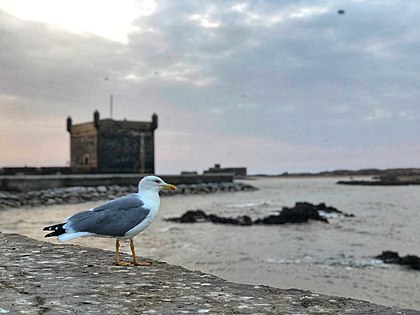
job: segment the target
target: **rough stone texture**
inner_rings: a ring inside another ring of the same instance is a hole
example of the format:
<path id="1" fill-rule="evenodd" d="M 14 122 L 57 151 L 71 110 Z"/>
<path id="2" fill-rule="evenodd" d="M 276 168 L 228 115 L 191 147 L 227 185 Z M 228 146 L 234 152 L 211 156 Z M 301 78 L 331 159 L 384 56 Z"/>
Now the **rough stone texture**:
<path id="1" fill-rule="evenodd" d="M 95 111 L 93 122 L 72 125 L 71 118 L 67 118 L 67 130 L 69 131 L 71 140 L 71 167 L 80 167 L 95 168 L 98 173 L 106 173 L 127 172 L 134 173 L 138 172 L 145 173 L 154 173 L 154 131 L 157 127 L 158 116 L 154 114 L 151 122 L 129 121 L 125 120 L 121 121 L 110 119 L 99 119 L 99 112 Z"/>
<path id="2" fill-rule="evenodd" d="M 0 175 L 0 191 L 13 192 L 22 192 L 37 191 L 47 189 L 82 186 L 83 187 L 89 187 L 117 185 L 122 186 L 138 186 L 139 181 L 148 174 L 74 174 L 39 175 Z M 165 181 L 172 184 L 179 185 L 183 184 L 187 186 L 193 184 L 199 185 L 206 184 L 233 183 L 233 173 L 218 173 L 216 174 L 207 174 L 199 175 L 195 174 L 187 175 L 158 175 Z"/>
<path id="3" fill-rule="evenodd" d="M 112 185 L 106 186 L 102 185 L 97 187 L 87 186 L 63 187 L 32 191 L 25 193 L 21 193 L 0 191 L 0 209 L 11 208 L 16 208 L 24 206 L 36 206 L 43 205 L 64 204 L 68 203 L 72 204 L 90 201 L 108 200 L 123 196 L 138 191 L 137 185 L 125 186 Z M 225 182 L 227 183 L 219 183 L 183 184 L 178 185 L 176 191 L 165 190 L 161 191 L 161 196 L 169 196 L 179 194 L 201 194 L 246 191 L 253 191 L 258 189 L 248 184 L 242 183 Z"/>
<path id="4" fill-rule="evenodd" d="M 114 258 L 113 252 L 68 245 L 58 245 L 37 241 L 20 235 L 0 233 L 0 313 L 53 314 L 67 313 L 74 314 L 224 314 L 408 314 L 420 314 L 418 311 L 405 310 L 373 304 L 363 301 L 317 294 L 295 289 L 285 290 L 262 286 L 235 284 L 214 276 L 155 261 L 148 267 L 118 267 L 110 265 Z"/>

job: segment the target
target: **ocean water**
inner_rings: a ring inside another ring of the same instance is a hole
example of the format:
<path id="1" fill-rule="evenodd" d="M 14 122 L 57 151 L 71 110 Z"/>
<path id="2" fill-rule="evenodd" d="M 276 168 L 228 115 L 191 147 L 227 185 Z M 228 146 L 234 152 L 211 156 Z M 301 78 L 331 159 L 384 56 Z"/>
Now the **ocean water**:
<path id="1" fill-rule="evenodd" d="M 337 181 L 344 178 L 260 178 L 243 181 L 258 187 L 259 191 L 163 197 L 161 201 L 161 210 L 155 223 L 135 239 L 137 254 L 213 274 L 234 282 L 269 285 L 274 287 L 307 289 L 316 292 L 367 300 L 376 303 L 420 310 L 420 272 L 409 270 L 401 266 L 385 264 L 373 258 L 384 250 L 398 251 L 400 255 L 413 254 L 420 256 L 420 186 L 377 187 L 335 185 Z M 248 215 L 254 219 L 276 212 L 285 206 L 290 207 L 300 201 L 315 203 L 325 202 L 329 206 L 333 206 L 344 212 L 353 213 L 355 217 L 331 217 L 329 224 L 317 221 L 306 224 L 290 224 L 275 226 L 233 226 L 208 223 L 184 224 L 166 222 L 162 218 L 182 215 L 185 211 L 201 209 L 206 212 L 227 216 Z M 98 203 L 90 203 L 4 210 L 0 212 L 0 231 L 19 233 L 44 241 L 41 227 L 58 222 L 77 211 L 93 207 Z M 71 241 L 80 245 L 114 250 L 115 240 L 104 238 L 87 238 Z M 129 252 L 128 244 L 124 244 L 123 251 Z"/>

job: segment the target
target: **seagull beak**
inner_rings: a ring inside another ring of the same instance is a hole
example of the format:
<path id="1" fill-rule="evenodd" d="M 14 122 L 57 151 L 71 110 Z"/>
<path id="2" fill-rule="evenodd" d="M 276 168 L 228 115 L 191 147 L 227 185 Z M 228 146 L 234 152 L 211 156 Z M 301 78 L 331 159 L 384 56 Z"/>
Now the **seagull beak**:
<path id="1" fill-rule="evenodd" d="M 171 190 L 175 190 L 177 189 L 175 185 L 164 183 L 166 184 L 162 185 L 163 190 L 164 189 Z"/>

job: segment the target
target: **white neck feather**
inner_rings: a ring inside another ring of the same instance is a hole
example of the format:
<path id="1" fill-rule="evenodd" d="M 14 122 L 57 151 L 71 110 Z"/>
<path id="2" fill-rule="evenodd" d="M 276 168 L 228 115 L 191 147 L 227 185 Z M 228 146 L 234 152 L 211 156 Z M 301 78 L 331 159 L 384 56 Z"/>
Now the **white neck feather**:
<path id="1" fill-rule="evenodd" d="M 157 211 L 159 210 L 160 202 L 160 198 L 158 192 L 154 190 L 144 190 L 138 192 L 139 197 L 143 200 L 144 204 L 153 212 Z"/>

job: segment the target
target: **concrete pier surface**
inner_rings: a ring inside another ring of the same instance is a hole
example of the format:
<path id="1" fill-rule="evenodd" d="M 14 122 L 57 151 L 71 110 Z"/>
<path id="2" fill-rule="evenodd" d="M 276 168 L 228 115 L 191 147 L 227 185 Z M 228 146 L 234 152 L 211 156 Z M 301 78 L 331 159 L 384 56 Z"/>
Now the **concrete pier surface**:
<path id="1" fill-rule="evenodd" d="M 420 312 L 379 305 L 363 301 L 314 293 L 295 289 L 280 289 L 264 286 L 249 285 L 232 283 L 215 276 L 154 260 L 151 266 L 143 267 L 121 267 L 113 266 L 114 252 L 88 248 L 66 244 L 53 244 L 39 241 L 15 234 L 5 234 L 0 232 L 0 314 L 58 314 L 62 313 L 73 314 L 365 314 L 420 314 Z M 124 255 L 124 260 L 130 260 L 129 256 Z"/>

